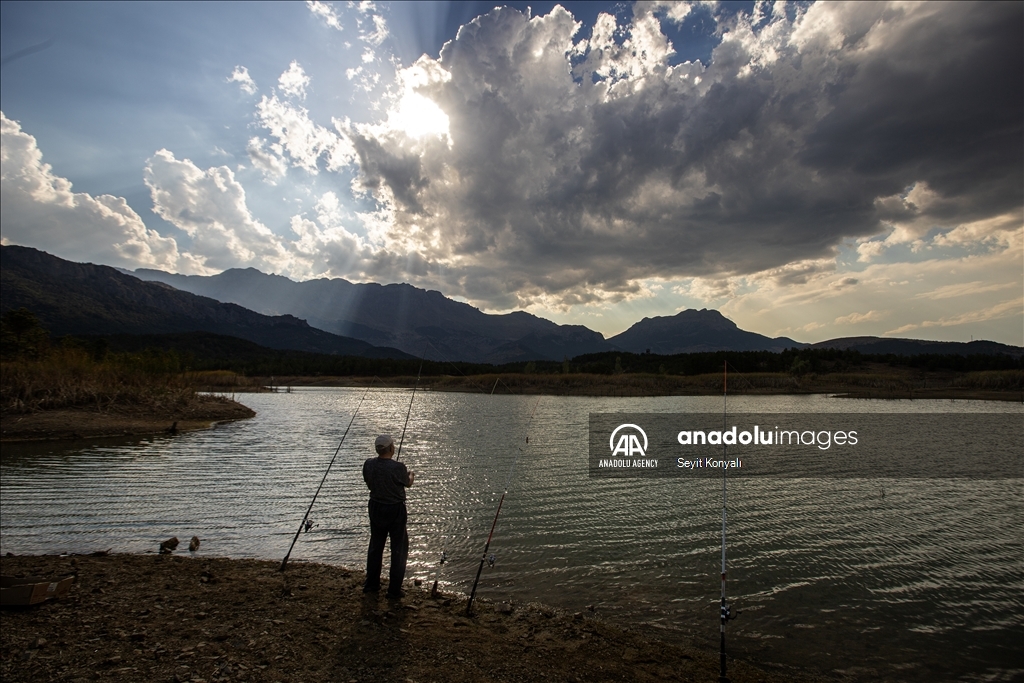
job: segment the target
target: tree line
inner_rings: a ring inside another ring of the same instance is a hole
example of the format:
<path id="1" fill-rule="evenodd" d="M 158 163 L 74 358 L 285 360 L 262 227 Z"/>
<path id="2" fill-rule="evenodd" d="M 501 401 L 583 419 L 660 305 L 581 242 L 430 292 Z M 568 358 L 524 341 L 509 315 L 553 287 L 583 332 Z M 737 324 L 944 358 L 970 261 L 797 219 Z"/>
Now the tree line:
<path id="1" fill-rule="evenodd" d="M 720 351 L 662 355 L 645 353 L 609 352 L 587 354 L 560 361 L 539 360 L 498 364 L 345 356 L 266 348 L 238 338 L 202 332 L 152 335 L 115 335 L 64 337 L 52 340 L 30 311 L 19 309 L 5 312 L 0 320 L 0 353 L 5 361 L 21 358 L 42 358 L 54 347 L 78 349 L 95 361 L 129 365 L 144 373 L 176 373 L 192 371 L 229 371 L 248 376 L 373 376 L 384 377 L 415 376 L 419 371 L 425 376 L 500 374 L 586 374 L 607 375 L 634 373 L 689 376 L 721 372 L 727 362 L 730 372 L 809 374 L 856 372 L 868 362 L 931 371 L 945 370 L 959 372 L 1024 369 L 1024 358 L 1002 354 L 921 354 L 909 356 L 890 354 L 866 354 L 855 350 L 803 348 L 780 351 Z"/>

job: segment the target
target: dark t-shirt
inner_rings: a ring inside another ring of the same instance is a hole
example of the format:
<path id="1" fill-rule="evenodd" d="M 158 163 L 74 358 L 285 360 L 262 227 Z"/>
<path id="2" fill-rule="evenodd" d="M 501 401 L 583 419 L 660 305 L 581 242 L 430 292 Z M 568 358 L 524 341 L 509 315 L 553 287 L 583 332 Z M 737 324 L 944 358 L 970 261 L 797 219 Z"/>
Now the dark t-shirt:
<path id="1" fill-rule="evenodd" d="M 406 499 L 405 487 L 410 486 L 408 471 L 404 463 L 392 459 L 370 458 L 365 461 L 363 468 L 363 477 L 370 491 L 370 499 L 377 502 L 388 504 L 403 503 Z"/>

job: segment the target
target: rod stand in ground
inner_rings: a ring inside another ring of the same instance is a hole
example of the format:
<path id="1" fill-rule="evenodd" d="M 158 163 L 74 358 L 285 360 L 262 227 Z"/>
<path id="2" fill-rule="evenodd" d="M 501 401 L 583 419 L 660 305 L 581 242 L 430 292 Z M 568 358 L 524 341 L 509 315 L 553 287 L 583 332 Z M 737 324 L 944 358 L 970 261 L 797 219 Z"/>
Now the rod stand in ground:
<path id="1" fill-rule="evenodd" d="M 364 392 L 341 439 L 335 452 L 313 497 L 305 514 L 300 522 L 299 527 L 291 543 L 287 553 L 283 559 L 279 568 L 280 573 L 285 571 L 291 553 L 299 537 L 306 525 L 309 515 L 321 489 L 331 469 L 357 415 L 365 398 L 373 384 L 372 380 Z"/>
<path id="2" fill-rule="evenodd" d="M 435 578 L 430 593 L 431 597 L 436 597 L 438 592 L 438 588 L 440 573 L 443 566 L 447 559 L 446 552 L 442 550 L 439 561 L 438 567 L 435 574 Z"/>

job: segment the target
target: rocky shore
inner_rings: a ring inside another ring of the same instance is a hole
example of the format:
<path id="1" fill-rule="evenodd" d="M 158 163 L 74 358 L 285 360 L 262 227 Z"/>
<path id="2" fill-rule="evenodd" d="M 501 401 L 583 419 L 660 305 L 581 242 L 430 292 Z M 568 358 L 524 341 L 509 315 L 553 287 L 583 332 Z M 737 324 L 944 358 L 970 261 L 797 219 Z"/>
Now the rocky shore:
<path id="1" fill-rule="evenodd" d="M 663 641 L 644 631 L 607 624 L 589 612 L 567 613 L 541 605 L 476 602 L 473 616 L 466 617 L 464 596 L 443 594 L 432 598 L 426 586 L 410 586 L 401 602 L 361 593 L 362 573 L 337 567 L 294 562 L 281 574 L 276 562 L 207 558 L 198 553 L 179 552 L 171 555 L 11 556 L 0 559 L 2 574 L 56 578 L 74 574 L 76 582 L 68 596 L 32 607 L 6 608 L 0 615 L 0 676 L 5 681 L 334 681 L 422 683 L 435 682 L 616 681 L 715 681 L 718 676 L 718 654 L 678 640 Z M 731 660 L 728 674 L 734 683 L 820 680 L 798 672 L 762 670 L 752 663 Z"/>

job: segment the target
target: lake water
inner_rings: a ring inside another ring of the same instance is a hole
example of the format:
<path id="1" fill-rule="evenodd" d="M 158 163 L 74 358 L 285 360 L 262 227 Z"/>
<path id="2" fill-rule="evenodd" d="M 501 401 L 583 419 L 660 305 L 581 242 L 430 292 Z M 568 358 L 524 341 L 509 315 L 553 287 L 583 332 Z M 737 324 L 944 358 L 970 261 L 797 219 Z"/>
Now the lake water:
<path id="1" fill-rule="evenodd" d="M 1020 680 L 1024 675 L 1024 548 L 1023 479 L 738 478 L 729 482 L 729 598 L 739 617 L 728 626 L 730 654 L 764 664 L 842 673 L 855 680 Z M 409 494 L 411 549 L 409 576 L 433 581 L 441 551 L 448 555 L 440 579 L 451 590 L 468 592 L 511 464 L 520 454 L 491 549 L 497 562 L 483 571 L 478 596 L 492 600 L 539 601 L 578 612 L 591 605 L 604 618 L 718 646 L 721 479 L 600 480 L 588 478 L 587 433 L 589 413 L 721 412 L 721 397 L 610 398 L 540 397 L 418 392 L 401 458 L 418 476 Z M 73 449 L 50 444 L 4 445 L 0 471 L 0 552 L 152 552 L 168 536 L 202 538 L 201 555 L 281 559 L 364 391 L 356 389 L 311 389 L 290 393 L 241 395 L 240 400 L 257 411 L 257 418 L 170 438 L 103 442 Z M 319 526 L 300 537 L 291 558 L 362 567 L 367 543 L 366 491 L 359 471 L 377 433 L 401 434 L 410 391 L 371 389 L 310 515 Z M 818 396 L 731 397 L 730 413 L 1024 412 L 1020 404 L 956 401 L 851 401 Z"/>

